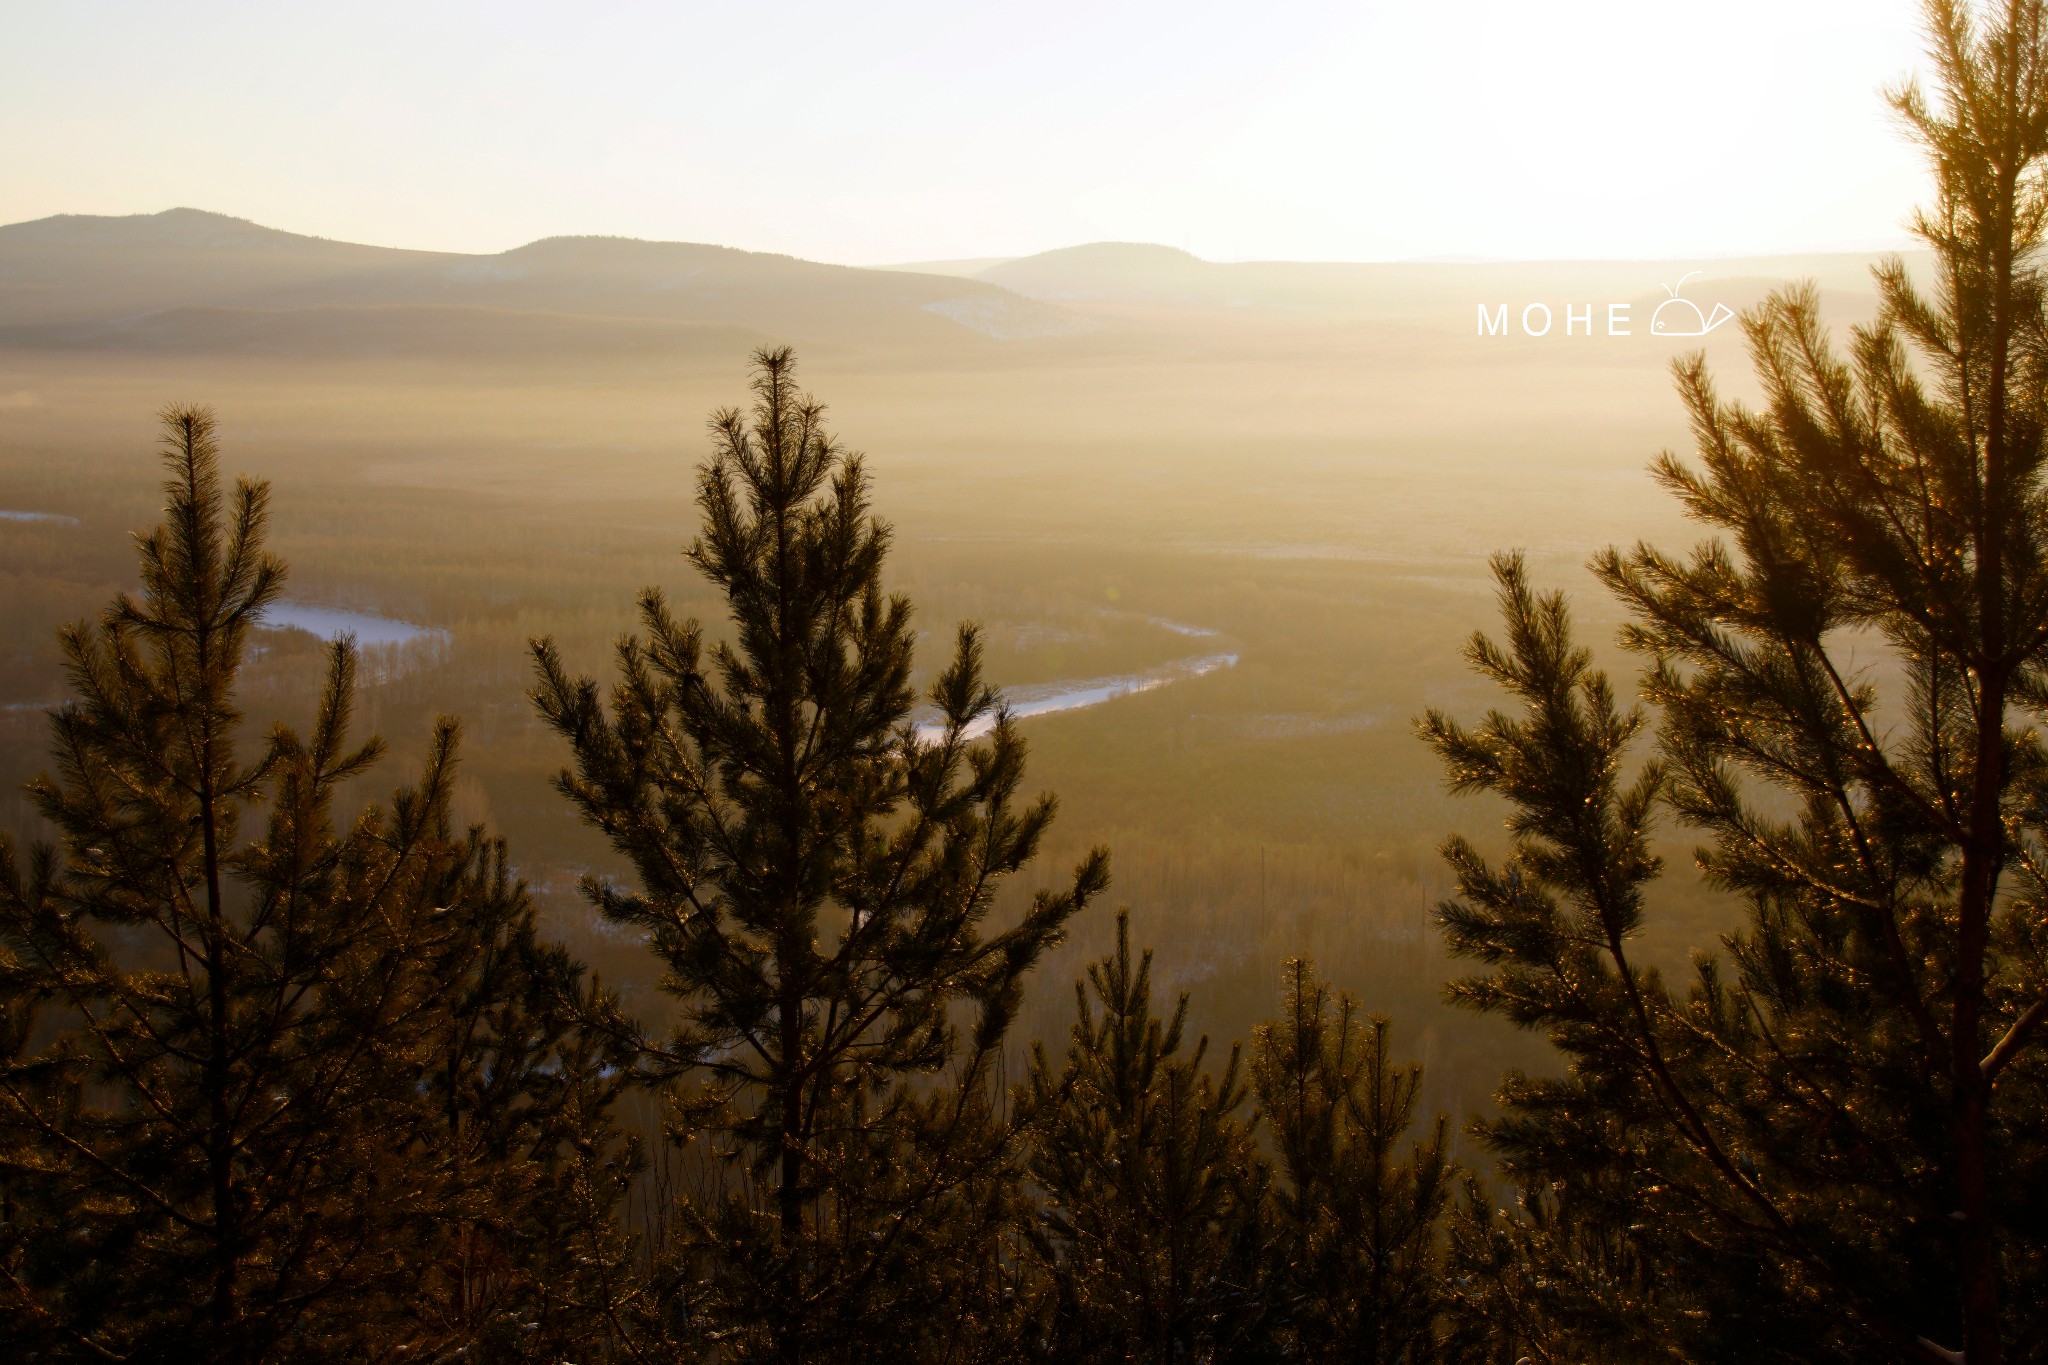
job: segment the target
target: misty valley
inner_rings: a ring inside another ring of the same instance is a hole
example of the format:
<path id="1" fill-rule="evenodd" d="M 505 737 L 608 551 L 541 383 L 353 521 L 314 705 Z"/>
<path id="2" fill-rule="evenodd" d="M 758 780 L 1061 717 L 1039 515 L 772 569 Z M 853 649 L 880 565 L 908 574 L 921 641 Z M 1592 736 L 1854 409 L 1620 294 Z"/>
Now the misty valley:
<path id="1" fill-rule="evenodd" d="M 1428 923 L 1446 886 L 1432 850 L 1445 828 L 1476 825 L 1447 795 L 1411 724 L 1429 703 L 1486 698 L 1457 655 L 1491 601 L 1486 555 L 1515 546 L 1574 586 L 1592 548 L 1653 528 L 1684 531 L 1645 470 L 1656 449 L 1684 441 L 1683 415 L 1661 375 L 1675 348 L 1648 338 L 1597 356 L 1510 351 L 1466 331 L 1473 301 L 1518 267 L 1215 266 L 1166 248 L 1085 247 L 983 268 L 990 280 L 836 267 L 712 248 L 605 240 L 547 242 L 484 261 L 346 247 L 183 210 L 136 220 L 55 220 L 0 230 L 10 339 L 0 358 L 8 421 L 1 505 L 63 510 L 0 539 L 20 643 L 0 674 L 10 704 L 60 696 L 53 632 L 124 586 L 127 533 L 150 521 L 155 482 L 146 434 L 167 395 L 203 396 L 220 411 L 230 468 L 270 479 L 292 597 L 270 617 L 324 639 L 352 630 L 370 662 L 364 714 L 396 746 L 419 745 L 438 711 L 461 715 L 477 742 L 462 775 L 464 814 L 503 830 L 559 933 L 631 992 L 644 969 L 596 928 L 568 870 L 607 869 L 606 853 L 547 790 L 559 758 L 522 701 L 527 637 L 550 632 L 573 659 L 600 663 L 648 583 L 715 624 L 678 552 L 697 529 L 692 484 L 707 413 L 738 400 L 746 349 L 779 325 L 846 440 L 867 455 L 878 513 L 897 527 L 890 585 L 916 602 L 922 668 L 931 669 L 958 620 L 985 627 L 990 674 L 1023 718 L 1036 781 L 1063 803 L 1045 868 L 1098 841 L 1113 848 L 1116 898 L 1159 949 L 1163 983 L 1201 983 L 1196 1018 L 1219 1037 L 1241 1036 L 1264 1011 L 1282 961 L 1298 953 L 1411 1029 L 1411 1050 L 1430 1065 L 1425 1106 L 1457 1114 L 1484 1103 L 1502 1057 L 1538 1058 L 1523 1038 L 1445 1008 L 1436 987 L 1450 972 Z M 1833 281 L 1844 320 L 1871 307 L 1865 258 L 1723 263 L 1693 288 L 1750 303 L 1793 269 Z M 278 716 L 307 704 L 314 640 L 276 632 L 251 671 Z M 7 712 L 9 776 L 24 779 L 44 762 L 40 713 Z M 1051 983 L 1101 951 L 1110 925 L 1101 915 L 1078 923 L 1045 974 Z M 1528 271 L 1655 289 L 1659 266 L 1589 264 Z M 974 321 L 995 311 L 1044 323 L 1030 336 L 992 337 Z M 1706 920 L 1663 928 L 1670 961 L 1721 926 Z M 1598 429 L 1532 420 L 1530 407 L 1610 413 Z M 1045 990 L 1044 1037 L 1062 1030 L 1063 991 Z M 957 295 L 969 324 L 929 309 Z"/>

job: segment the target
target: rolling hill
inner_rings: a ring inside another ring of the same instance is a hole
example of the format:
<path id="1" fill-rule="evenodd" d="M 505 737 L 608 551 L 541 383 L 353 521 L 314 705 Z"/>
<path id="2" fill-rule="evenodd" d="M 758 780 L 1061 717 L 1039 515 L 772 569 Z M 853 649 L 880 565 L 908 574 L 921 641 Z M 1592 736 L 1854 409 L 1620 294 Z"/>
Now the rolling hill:
<path id="1" fill-rule="evenodd" d="M 588 237 L 550 238 L 495 255 L 460 255 L 364 246 L 290 234 L 191 208 L 120 218 L 63 216 L 0 227 L 0 344 L 24 346 L 270 350 L 292 353 L 435 348 L 542 351 L 550 349 L 686 349 L 742 337 L 828 345 L 939 348 L 1030 339 L 1090 330 L 1087 320 L 985 281 L 853 268 L 716 246 Z"/>

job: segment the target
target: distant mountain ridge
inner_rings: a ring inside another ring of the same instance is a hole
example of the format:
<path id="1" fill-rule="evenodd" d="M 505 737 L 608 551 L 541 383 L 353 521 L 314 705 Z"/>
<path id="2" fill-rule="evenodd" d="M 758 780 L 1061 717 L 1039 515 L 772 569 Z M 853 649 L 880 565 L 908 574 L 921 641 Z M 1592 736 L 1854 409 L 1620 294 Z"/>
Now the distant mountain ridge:
<path id="1" fill-rule="evenodd" d="M 299 350 L 362 344 L 367 326 L 375 350 L 404 338 L 378 329 L 410 309 L 433 309 L 443 330 L 464 309 L 476 328 L 559 333 L 566 319 L 632 319 L 643 340 L 659 345 L 663 326 L 685 341 L 711 327 L 800 342 L 942 346 L 1027 339 L 1087 331 L 1093 323 L 983 281 L 861 269 L 718 246 L 593 237 L 552 237 L 489 256 L 426 252 L 327 241 L 189 208 L 157 214 L 110 218 L 69 215 L 0 227 L 0 343 L 19 345 L 180 345 Z M 345 315 L 352 325 L 337 332 L 329 325 Z"/>
<path id="2" fill-rule="evenodd" d="M 1066 305 L 1232 310 L 1254 309 L 1407 319 L 1462 301 L 1620 301 L 1658 293 L 1690 272 L 1706 284 L 1740 281 L 1746 295 L 1754 283 L 1812 279 L 1824 289 L 1868 293 L 1871 253 L 1830 253 L 1677 261 L 1212 262 L 1176 248 L 1150 244 L 1105 242 L 1059 249 L 997 263 L 971 277 L 1041 301 Z"/>
<path id="3" fill-rule="evenodd" d="M 1083 335 L 1106 327 L 1179 328 L 1202 317 L 1324 322 L 1470 334 L 1473 304 L 1632 301 L 1655 305 L 1685 274 L 1740 308 L 1788 279 L 1809 278 L 1849 302 L 1868 294 L 1870 254 L 1846 253 L 1702 261 L 1409 262 L 1405 263 L 1212 262 L 1173 247 L 1124 241 L 1083 244 L 1016 258 L 861 268 L 713 245 L 598 236 L 547 237 L 497 254 L 464 254 L 369 246 L 295 234 L 199 209 L 120 217 L 65 215 L 0 227 L 0 346 L 437 356 L 681 354 L 775 342 L 860 348 L 901 347 L 941 354 Z"/>

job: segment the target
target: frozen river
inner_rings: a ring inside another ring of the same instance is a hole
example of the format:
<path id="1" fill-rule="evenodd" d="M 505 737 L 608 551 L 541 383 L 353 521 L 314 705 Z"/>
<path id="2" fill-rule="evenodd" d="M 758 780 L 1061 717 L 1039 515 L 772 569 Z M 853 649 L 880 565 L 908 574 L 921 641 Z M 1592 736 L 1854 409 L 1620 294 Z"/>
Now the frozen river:
<path id="1" fill-rule="evenodd" d="M 1221 652 L 1182 660 L 1141 673 L 1004 690 L 1013 716 L 1019 719 L 1100 705 L 1124 696 L 1149 691 L 1233 667 L 1240 657 L 1234 652 Z M 930 723 L 918 725 L 918 737 L 929 741 L 938 739 L 943 733 L 942 727 Z M 979 737 L 993 728 L 993 717 L 987 717 L 969 727 L 966 733 L 969 738 Z"/>
<path id="2" fill-rule="evenodd" d="M 421 640 L 446 638 L 446 631 L 371 614 L 280 600 L 264 612 L 262 623 L 268 629 L 298 628 L 330 642 L 346 635 L 353 635 L 359 647 L 401 645 Z"/>

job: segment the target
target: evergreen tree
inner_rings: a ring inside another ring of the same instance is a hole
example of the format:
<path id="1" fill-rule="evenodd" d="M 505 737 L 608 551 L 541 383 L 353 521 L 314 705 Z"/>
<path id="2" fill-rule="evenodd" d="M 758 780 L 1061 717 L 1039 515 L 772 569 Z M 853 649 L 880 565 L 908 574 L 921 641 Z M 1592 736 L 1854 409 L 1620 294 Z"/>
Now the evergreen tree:
<path id="1" fill-rule="evenodd" d="M 0 1292 L 9 1325 L 0 1354 L 14 1359 L 255 1360 L 361 1359 L 397 1344 L 453 1350 L 482 1325 L 436 1313 L 436 1257 L 454 1230 L 506 1229 L 501 1260 L 512 1269 L 543 1209 L 531 1192 L 564 1164 L 561 1092 L 590 1093 L 573 1069 L 588 1049 L 541 1007 L 557 991 L 579 989 L 576 964 L 533 943 L 532 912 L 494 840 L 450 828 L 456 728 L 437 727 L 420 783 L 338 829 L 333 809 L 343 784 L 369 771 L 382 746 L 348 743 L 355 653 L 337 643 L 309 737 L 279 727 L 244 760 L 235 685 L 254 629 L 285 573 L 263 546 L 267 488 L 246 481 L 222 490 L 209 413 L 166 411 L 167 518 L 139 540 L 142 592 L 61 636 L 75 698 L 52 716 L 57 773 L 30 786 L 60 841 L 19 856 L 0 844 L 0 1001 L 6 1005 L 6 1060 L 0 1067 Z M 452 1130 L 466 1111 L 500 1140 L 474 1145 Z"/>
<path id="2" fill-rule="evenodd" d="M 1307 1361 L 1410 1365 L 1435 1358 L 1440 1298 L 1442 1222 L 1454 1171 L 1446 1155 L 1446 1124 L 1440 1117 L 1424 1140 L 1401 1152 L 1413 1124 L 1422 1075 L 1420 1066 L 1397 1067 L 1392 1058 L 1388 1020 L 1363 1016 L 1349 994 L 1333 997 L 1306 961 L 1287 963 L 1281 1015 L 1256 1031 L 1251 1053 L 1251 1080 L 1285 1180 L 1276 1196 L 1284 1274 L 1280 1297 L 1292 1357 Z"/>
<path id="3" fill-rule="evenodd" d="M 1205 1072 L 1206 1036 L 1182 1056 L 1188 999 L 1183 992 L 1164 1021 L 1152 1009 L 1149 951 L 1133 959 L 1127 913 L 1118 913 L 1116 949 L 1076 984 L 1077 1018 L 1059 1068 L 1039 1045 L 1022 1099 L 1036 1141 L 1028 1172 L 1043 1201 L 1034 1245 L 1046 1284 L 1039 1345 L 1046 1358 L 1068 1361 L 1218 1362 L 1259 1358 L 1269 1350 L 1269 1170 L 1241 1113 L 1247 1098 L 1235 1046 L 1219 1074 Z"/>
<path id="4" fill-rule="evenodd" d="M 1667 1284 L 1684 1273 L 1657 1258 L 1640 1211 L 1601 1189 L 1603 1181 L 1627 1187 L 1626 1167 L 1601 1161 L 1597 1142 L 1583 1149 L 1595 1159 L 1582 1162 L 1568 1178 L 1523 1187 L 1511 1208 L 1503 1211 L 1480 1180 L 1471 1179 L 1449 1222 L 1443 1359 L 1465 1365 L 1567 1365 L 1590 1358 L 1627 1365 L 1719 1358 L 1720 1351 L 1699 1349 L 1700 1323 L 1711 1297 Z M 1552 1147 L 1561 1151 L 1569 1136 L 1553 1134 Z"/>
<path id="5" fill-rule="evenodd" d="M 1031 859 L 1055 810 L 1051 797 L 1020 803 L 1025 746 L 980 671 L 980 639 L 967 627 L 930 691 L 930 730 L 914 723 L 911 606 L 881 587 L 890 530 L 870 513 L 863 465 L 824 431 L 822 408 L 793 387 L 790 351 L 757 352 L 752 417 L 730 409 L 712 418 L 715 452 L 697 480 L 704 527 L 686 557 L 726 599 L 732 636 L 711 644 L 651 589 L 640 598 L 645 634 L 622 640 L 608 705 L 594 680 L 571 678 L 551 644 L 536 643 L 537 704 L 575 756 L 558 786 L 631 865 L 633 884 L 592 877 L 584 889 L 607 918 L 646 933 L 679 1017 L 666 1039 L 611 1021 L 676 1108 L 675 1135 L 708 1149 L 719 1179 L 683 1199 L 677 1264 L 658 1269 L 661 1330 L 688 1342 L 714 1342 L 728 1359 L 847 1360 L 899 1348 L 982 1302 L 1015 1157 L 994 1075 L 1027 971 L 1106 882 L 1106 856 L 1091 854 L 1063 889 L 1039 893 L 1008 928 L 988 923 L 996 886 Z"/>
<path id="6" fill-rule="evenodd" d="M 2048 891 L 2042 858 L 2048 759 L 2037 730 L 2048 695 L 2048 525 L 2043 474 L 2048 348 L 2039 255 L 2047 208 L 2048 58 L 2041 5 L 2011 0 L 1981 18 L 1956 2 L 1928 7 L 1940 102 L 1908 86 L 1895 103 L 1932 158 L 1937 198 L 1916 225 L 1935 262 L 1925 294 L 1898 261 L 1879 269 L 1880 312 L 1840 357 L 1821 327 L 1811 289 L 1784 292 L 1745 319 L 1763 406 L 1722 401 L 1697 356 L 1677 366 L 1698 441 L 1695 466 L 1666 455 L 1657 474 L 1718 538 L 1681 558 L 1645 546 L 1603 554 L 1594 567 L 1632 614 L 1623 642 L 1647 659 L 1643 694 L 1658 716 L 1656 756 L 1632 753 L 1647 716 L 1622 707 L 1571 635 L 1563 599 L 1535 595 L 1518 560 L 1498 564 L 1508 643 L 1474 642 L 1471 659 L 1521 706 L 1468 731 L 1435 712 L 1424 722 L 1458 789 L 1495 792 L 1512 805 L 1510 855 L 1499 867 L 1452 840 L 1460 897 L 1442 912 L 1452 948 L 1490 969 L 1457 989 L 1465 1002 L 1546 1032 L 1571 1063 L 1561 1078 L 1511 1078 L 1487 1136 L 1524 1194 L 1523 1236 L 1539 1280 L 1559 1291 L 1548 1320 L 1578 1332 L 1578 1356 L 1631 1337 L 1628 1314 L 1659 1324 L 1658 1349 L 1689 1359 L 2019 1362 L 2048 1356 L 2048 1070 L 2038 1026 L 2048 1013 Z M 1723 958 L 1700 957 L 1686 991 L 1669 990 L 1637 945 L 1658 871 L 1650 824 L 1661 807 L 1701 834 L 1703 872 L 1747 911 Z"/>
<path id="7" fill-rule="evenodd" d="M 378 1336 L 382 1347 L 420 1359 L 478 1353 L 488 1359 L 549 1361 L 607 1359 L 621 1347 L 620 1313 L 631 1295 L 638 1249 L 620 1221 L 628 1193 L 640 1170 L 639 1143 L 622 1134 L 613 1109 L 631 1063 L 610 1034 L 585 1027 L 582 1021 L 616 1008 L 564 947 L 541 941 L 531 901 L 495 870 L 499 894 L 472 902 L 451 946 L 436 967 L 447 1010 L 420 1051 L 422 1099 L 432 1110 L 403 1155 L 441 1181 L 435 1216 L 403 1250 L 410 1289 Z"/>

